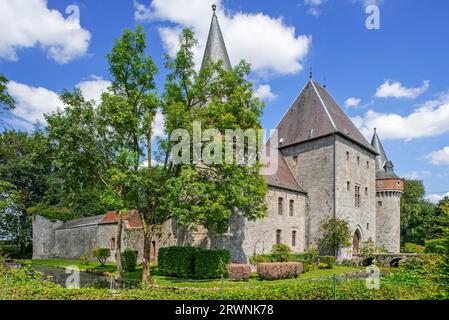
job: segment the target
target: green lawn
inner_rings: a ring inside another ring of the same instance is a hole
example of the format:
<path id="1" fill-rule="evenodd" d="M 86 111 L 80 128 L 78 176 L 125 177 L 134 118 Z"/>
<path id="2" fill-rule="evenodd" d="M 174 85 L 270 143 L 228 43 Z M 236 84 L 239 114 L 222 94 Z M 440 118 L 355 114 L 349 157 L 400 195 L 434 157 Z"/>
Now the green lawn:
<path id="1" fill-rule="evenodd" d="M 273 281 L 262 281 L 258 279 L 256 274 L 253 274 L 251 278 L 245 282 L 238 282 L 225 279 L 225 287 L 251 287 L 268 286 L 286 283 L 295 283 L 307 280 L 311 280 L 331 277 L 335 274 L 340 275 L 362 270 L 365 268 L 361 267 L 336 266 L 332 269 L 326 269 L 322 270 L 316 269 L 303 274 L 297 279 L 289 279 Z M 111 263 L 107 263 L 104 267 L 97 262 L 92 262 L 88 265 L 81 265 L 79 260 L 59 259 L 44 259 L 42 260 L 18 260 L 19 263 L 25 264 L 33 266 L 38 265 L 52 266 L 57 267 L 76 266 L 83 270 L 89 269 L 111 274 L 115 272 L 115 264 Z M 175 287 L 212 288 L 219 288 L 221 285 L 221 279 L 210 280 L 182 279 L 160 275 L 156 266 L 152 266 L 152 274 L 157 284 L 163 286 Z M 136 272 L 125 272 L 125 280 L 131 280 L 138 281 L 141 279 L 142 267 L 138 266 Z"/>

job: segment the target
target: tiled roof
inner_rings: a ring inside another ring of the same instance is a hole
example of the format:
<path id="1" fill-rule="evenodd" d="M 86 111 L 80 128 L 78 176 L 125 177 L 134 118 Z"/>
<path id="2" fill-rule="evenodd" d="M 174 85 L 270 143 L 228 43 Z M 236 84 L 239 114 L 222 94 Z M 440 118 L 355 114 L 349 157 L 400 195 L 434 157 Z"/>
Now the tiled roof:
<path id="1" fill-rule="evenodd" d="M 80 227 L 94 225 L 98 225 L 102 220 L 105 216 L 104 214 L 100 215 L 82 218 L 66 221 L 64 222 L 62 226 L 57 229 L 66 229 Z"/>
<path id="2" fill-rule="evenodd" d="M 142 224 L 141 221 L 140 216 L 137 210 L 130 210 L 130 211 L 123 213 L 122 214 L 122 218 L 127 228 L 142 228 Z M 106 214 L 100 223 L 101 224 L 117 223 L 118 219 L 118 214 L 112 211 L 107 213 Z"/>
<path id="3" fill-rule="evenodd" d="M 284 158 L 279 150 L 271 148 L 269 153 L 275 152 L 277 156 L 278 160 L 278 165 L 276 173 L 269 175 L 264 175 L 265 180 L 268 185 L 281 188 L 295 191 L 303 193 L 307 193 L 299 184 L 295 178 Z"/>
<path id="4" fill-rule="evenodd" d="M 337 133 L 353 141 L 372 152 L 376 153 L 372 147 L 349 118 L 330 95 L 327 90 L 314 80 L 310 80 L 306 85 L 285 115 L 277 127 L 279 131 L 279 138 L 284 140 L 282 146 L 288 146 L 331 134 Z"/>
<path id="5" fill-rule="evenodd" d="M 105 214 L 88 217 L 77 219 L 71 220 L 64 222 L 62 226 L 57 229 L 66 229 L 82 227 L 94 225 L 117 223 L 118 219 L 118 214 L 112 211 Z M 123 221 L 127 229 L 134 228 L 142 228 L 142 224 L 140 218 L 140 216 L 137 210 L 131 210 L 122 214 Z"/>

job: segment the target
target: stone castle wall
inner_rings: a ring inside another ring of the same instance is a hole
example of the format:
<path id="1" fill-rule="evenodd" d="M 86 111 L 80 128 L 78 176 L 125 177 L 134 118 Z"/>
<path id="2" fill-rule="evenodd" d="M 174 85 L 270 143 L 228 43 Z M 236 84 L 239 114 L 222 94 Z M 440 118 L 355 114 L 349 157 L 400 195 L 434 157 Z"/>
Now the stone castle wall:
<path id="1" fill-rule="evenodd" d="M 363 148 L 337 135 L 336 146 L 336 217 L 342 219 L 346 219 L 349 223 L 353 235 L 358 229 L 361 235 L 360 246 L 369 239 L 376 242 L 376 208 L 375 200 L 376 196 L 375 183 L 375 155 Z M 356 207 L 355 194 L 355 190 L 356 186 L 360 187 L 360 206 Z M 348 257 L 352 256 L 352 250 L 350 249 L 346 252 Z"/>
<path id="2" fill-rule="evenodd" d="M 377 247 L 381 248 L 390 253 L 400 253 L 400 198 L 403 193 L 392 191 L 387 191 L 385 192 L 378 192 L 377 201 L 376 231 L 376 243 Z"/>
<path id="3" fill-rule="evenodd" d="M 308 201 L 307 212 L 305 216 L 305 225 L 306 249 L 312 247 L 316 246 L 316 239 L 321 221 L 327 217 L 332 216 L 333 212 L 333 198 L 334 194 L 333 183 L 333 172 L 334 136 L 329 136 L 324 138 L 311 141 L 297 145 L 288 147 L 282 149 L 282 153 L 299 183 L 307 192 Z"/>

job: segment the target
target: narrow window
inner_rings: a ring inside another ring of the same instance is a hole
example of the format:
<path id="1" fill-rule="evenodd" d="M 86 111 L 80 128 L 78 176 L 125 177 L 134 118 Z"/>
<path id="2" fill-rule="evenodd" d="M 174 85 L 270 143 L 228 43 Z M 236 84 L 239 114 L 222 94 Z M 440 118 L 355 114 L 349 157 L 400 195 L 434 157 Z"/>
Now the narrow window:
<path id="1" fill-rule="evenodd" d="M 351 184 L 348 180 L 347 185 L 347 191 L 350 191 L 350 186 Z"/>
<path id="2" fill-rule="evenodd" d="M 360 166 L 360 158 L 361 157 L 357 156 L 357 166 Z"/>
<path id="3" fill-rule="evenodd" d="M 282 215 L 283 213 L 283 198 L 281 197 L 279 198 L 278 199 L 278 215 Z"/>
<path id="4" fill-rule="evenodd" d="M 369 230 L 369 223 L 367 223 L 367 230 Z"/>
<path id="5" fill-rule="evenodd" d="M 296 167 L 298 164 L 298 156 L 294 156 L 293 158 L 293 162 Z"/>
<path id="6" fill-rule="evenodd" d="M 296 247 L 296 238 L 297 232 L 298 231 L 294 230 L 292 232 L 292 247 Z"/>
<path id="7" fill-rule="evenodd" d="M 365 187 L 365 196 L 368 196 L 368 189 L 369 188 Z"/>
<path id="8" fill-rule="evenodd" d="M 382 207 L 383 205 L 382 201 L 378 201 L 377 205 L 378 203 L 378 207 Z"/>
<path id="9" fill-rule="evenodd" d="M 366 169 L 369 170 L 369 161 L 367 161 L 366 164 Z"/>
<path id="10" fill-rule="evenodd" d="M 290 217 L 294 216 L 294 200 L 290 200 L 289 203 L 289 216 L 292 216 Z"/>
<path id="11" fill-rule="evenodd" d="M 349 161 L 349 151 L 347 151 L 346 154 L 346 160 Z"/>
<path id="12" fill-rule="evenodd" d="M 309 139 L 312 138 L 313 134 L 313 129 L 309 129 L 308 132 L 308 137 Z"/>
<path id="13" fill-rule="evenodd" d="M 361 186 L 357 185 L 355 187 L 355 207 L 359 208 L 360 206 L 360 187 Z"/>
<path id="14" fill-rule="evenodd" d="M 279 230 L 276 230 L 276 244 L 281 244 L 281 232 L 283 231 Z"/>
<path id="15" fill-rule="evenodd" d="M 113 250 L 115 249 L 115 238 L 111 238 L 110 241 L 110 249 Z"/>

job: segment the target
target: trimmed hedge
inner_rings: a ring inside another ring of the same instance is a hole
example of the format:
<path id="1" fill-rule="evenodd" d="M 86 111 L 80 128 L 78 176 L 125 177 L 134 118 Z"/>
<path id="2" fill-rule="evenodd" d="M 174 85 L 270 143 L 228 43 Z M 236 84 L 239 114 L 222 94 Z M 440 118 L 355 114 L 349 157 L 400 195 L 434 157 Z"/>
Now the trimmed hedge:
<path id="1" fill-rule="evenodd" d="M 283 263 L 262 263 L 258 264 L 257 271 L 260 279 L 265 280 L 274 280 L 292 278 L 297 278 L 302 272 L 303 268 L 303 264 L 299 262 L 285 262 Z"/>
<path id="2" fill-rule="evenodd" d="M 226 265 L 230 263 L 230 253 L 226 250 L 210 250 L 193 247 L 168 247 L 159 249 L 158 256 L 158 267 L 160 272 L 165 275 L 183 278 L 212 279 L 227 275 Z"/>
<path id="3" fill-rule="evenodd" d="M 161 273 L 168 276 L 172 276 L 176 277 L 187 278 L 193 276 L 194 272 L 194 260 L 195 254 L 198 248 L 192 247 L 165 247 L 159 249 L 158 254 L 158 268 Z"/>
<path id="4" fill-rule="evenodd" d="M 200 249 L 195 252 L 194 261 L 194 277 L 200 279 L 209 279 L 218 278 L 222 276 L 227 276 L 226 265 L 230 263 L 230 255 L 229 251 L 225 250 L 210 250 Z"/>
<path id="5" fill-rule="evenodd" d="M 227 268 L 229 277 L 231 280 L 235 280 L 237 281 L 242 280 L 246 281 L 250 278 L 251 274 L 251 266 L 247 264 L 231 264 L 227 266 Z"/>

